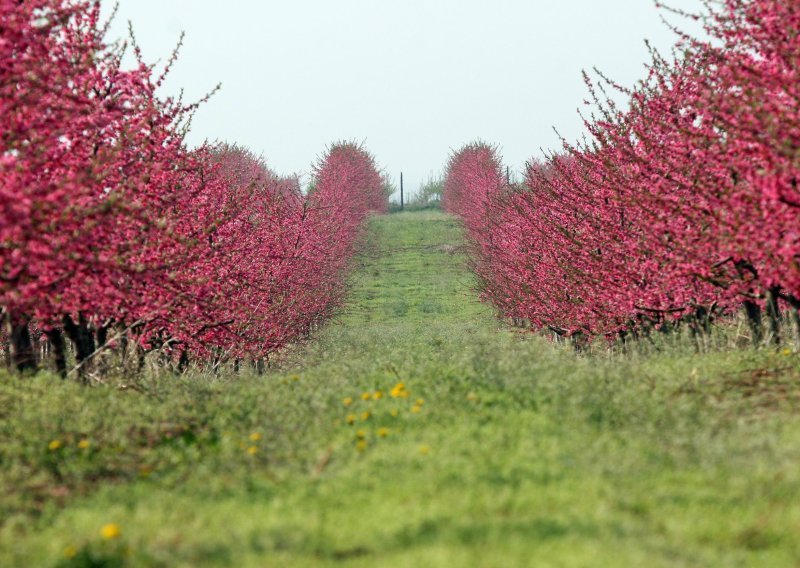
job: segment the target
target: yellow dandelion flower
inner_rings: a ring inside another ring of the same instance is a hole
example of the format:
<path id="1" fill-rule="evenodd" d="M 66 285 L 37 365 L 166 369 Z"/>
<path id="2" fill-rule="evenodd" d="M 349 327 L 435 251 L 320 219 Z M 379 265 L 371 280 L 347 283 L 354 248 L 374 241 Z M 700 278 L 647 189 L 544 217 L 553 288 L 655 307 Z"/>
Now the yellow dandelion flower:
<path id="1" fill-rule="evenodd" d="M 366 440 L 362 439 L 356 443 L 356 447 L 358 451 L 364 451 L 367 449 L 368 443 Z"/>
<path id="2" fill-rule="evenodd" d="M 346 419 L 346 422 L 351 425 L 355 422 L 357 418 L 356 415 L 352 414 L 349 414 Z"/>
<path id="3" fill-rule="evenodd" d="M 394 398 L 408 397 L 408 394 L 406 390 L 405 384 L 401 382 L 395 385 L 390 392 L 391 396 Z"/>
<path id="4" fill-rule="evenodd" d="M 371 393 L 367 392 L 363 392 L 361 396 L 362 400 L 366 401 L 370 400 L 372 396 Z"/>
<path id="5" fill-rule="evenodd" d="M 258 452 L 258 448 L 254 446 L 250 446 L 246 450 L 248 454 L 249 455 L 253 456 L 254 455 Z"/>
<path id="6" fill-rule="evenodd" d="M 356 433 L 356 437 L 360 439 L 362 439 L 366 438 L 367 433 L 363 430 L 358 430 Z"/>
<path id="7" fill-rule="evenodd" d="M 397 417 L 399 415 L 399 411 L 397 409 L 393 409 L 390 411 L 390 415 L 393 417 Z"/>
<path id="8" fill-rule="evenodd" d="M 100 533 L 103 538 L 107 540 L 111 540 L 119 538 L 121 534 L 121 530 L 118 524 L 114 523 L 108 523 L 102 527 Z"/>
<path id="9" fill-rule="evenodd" d="M 424 399 L 420 399 L 422 398 L 418 399 L 417 398 L 416 405 L 419 406 L 423 406 L 425 402 Z"/>
<path id="10" fill-rule="evenodd" d="M 343 404 L 345 407 L 349 407 L 353 402 L 353 398 L 351 397 L 347 397 L 343 399 Z"/>
<path id="11" fill-rule="evenodd" d="M 290 377 L 292 381 L 300 381 L 301 379 L 302 378 L 298 375 L 293 375 Z"/>
<path id="12" fill-rule="evenodd" d="M 784 356 L 789 356 L 792 354 L 792 350 L 788 348 L 784 349 L 783 352 L 782 352 Z"/>
<path id="13" fill-rule="evenodd" d="M 65 548 L 63 553 L 66 558 L 74 558 L 78 553 L 78 551 L 76 547 L 72 545 L 70 545 Z"/>
<path id="14" fill-rule="evenodd" d="M 371 413 L 370 411 L 366 411 L 361 414 L 361 420 L 363 421 L 367 421 L 371 417 Z"/>
<path id="15" fill-rule="evenodd" d="M 262 439 L 262 435 L 261 434 L 257 432 L 252 432 L 249 437 L 250 441 L 254 442 L 258 442 Z"/>
<path id="16" fill-rule="evenodd" d="M 423 409 L 419 406 L 416 405 L 411 408 L 411 412 L 415 414 L 417 414 L 421 412 L 422 410 Z"/>
<path id="17" fill-rule="evenodd" d="M 48 444 L 48 449 L 51 451 L 55 451 L 61 448 L 63 443 L 59 440 L 55 439 Z"/>
<path id="18" fill-rule="evenodd" d="M 388 436 L 390 432 L 391 431 L 387 428 L 383 427 L 383 428 L 378 429 L 377 434 L 379 437 L 384 438 Z"/>
<path id="19" fill-rule="evenodd" d="M 383 395 L 384 394 L 380 391 L 375 391 L 372 396 L 373 400 L 378 400 L 382 399 Z"/>
<path id="20" fill-rule="evenodd" d="M 91 445 L 90 441 L 86 439 L 83 439 L 78 442 L 77 447 L 84 450 L 89 448 Z"/>
<path id="21" fill-rule="evenodd" d="M 419 449 L 420 454 L 424 455 L 428 455 L 430 452 L 430 446 L 426 445 L 422 445 Z"/>

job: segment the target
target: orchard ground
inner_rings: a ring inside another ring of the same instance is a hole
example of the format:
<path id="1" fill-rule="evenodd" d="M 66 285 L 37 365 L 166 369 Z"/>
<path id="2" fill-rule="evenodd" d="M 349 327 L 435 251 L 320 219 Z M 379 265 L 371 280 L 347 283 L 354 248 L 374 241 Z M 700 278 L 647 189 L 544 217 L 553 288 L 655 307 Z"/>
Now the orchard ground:
<path id="1" fill-rule="evenodd" d="M 0 565 L 7 566 L 591 566 L 798 566 L 800 557 L 800 359 L 788 351 L 721 350 L 702 355 L 677 347 L 646 355 L 582 357 L 535 336 L 506 329 L 475 296 L 456 220 L 438 212 L 414 212 L 373 218 L 352 281 L 350 303 L 332 323 L 265 377 L 201 374 L 112 380 L 106 387 L 86 388 L 45 375 L 23 380 L 2 376 L 0 389 Z"/>

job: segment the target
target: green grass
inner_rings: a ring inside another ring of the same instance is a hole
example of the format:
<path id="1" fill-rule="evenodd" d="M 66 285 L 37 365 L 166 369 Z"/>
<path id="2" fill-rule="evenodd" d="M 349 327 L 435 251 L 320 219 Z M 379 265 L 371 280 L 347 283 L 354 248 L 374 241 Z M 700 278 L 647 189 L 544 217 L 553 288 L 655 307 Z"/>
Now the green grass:
<path id="1" fill-rule="evenodd" d="M 461 249 L 460 231 L 452 219 L 435 211 L 374 218 L 353 277 L 349 305 L 312 342 L 289 353 L 280 368 L 265 376 L 164 376 L 88 389 L 44 375 L 28 380 L 0 379 L 0 566 L 600 566 L 798 566 L 800 559 L 800 365 L 797 356 L 767 351 L 718 352 L 700 355 L 678 349 L 656 355 L 584 359 L 531 335 L 505 330 L 477 300 Z M 104 541 L 99 532 L 106 523 L 119 524 L 121 537 Z M 405 383 L 409 398 L 390 396 L 397 382 Z M 361 393 L 382 391 L 381 400 L 361 401 Z M 358 449 L 360 429 L 367 448 Z"/>

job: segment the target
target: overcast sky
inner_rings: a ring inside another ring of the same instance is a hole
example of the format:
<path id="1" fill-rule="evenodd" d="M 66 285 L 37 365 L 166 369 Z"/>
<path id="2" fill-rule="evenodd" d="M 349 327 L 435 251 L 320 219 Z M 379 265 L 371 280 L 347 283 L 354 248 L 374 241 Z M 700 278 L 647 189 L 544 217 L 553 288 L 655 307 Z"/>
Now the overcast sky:
<path id="1" fill-rule="evenodd" d="M 226 0 L 121 0 L 112 36 L 124 36 L 130 19 L 147 61 L 165 60 L 183 30 L 186 34 L 185 47 L 165 91 L 172 93 L 183 87 L 189 98 L 198 98 L 221 81 L 223 89 L 197 113 L 189 142 L 217 139 L 240 143 L 265 156 L 270 166 L 279 173 L 308 173 L 315 158 L 334 140 L 353 139 L 364 142 L 383 168 L 397 180 L 402 170 L 412 192 L 431 172 L 440 173 L 451 150 L 477 138 L 498 144 L 508 164 L 520 171 L 527 159 L 559 145 L 553 126 L 569 139 L 578 138 L 583 130 L 577 111 L 586 95 L 580 71 L 596 66 L 622 83 L 631 84 L 644 75 L 645 37 L 664 50 L 675 41 L 651 0 Z M 670 0 L 672 6 L 697 11 L 700 0 Z"/>

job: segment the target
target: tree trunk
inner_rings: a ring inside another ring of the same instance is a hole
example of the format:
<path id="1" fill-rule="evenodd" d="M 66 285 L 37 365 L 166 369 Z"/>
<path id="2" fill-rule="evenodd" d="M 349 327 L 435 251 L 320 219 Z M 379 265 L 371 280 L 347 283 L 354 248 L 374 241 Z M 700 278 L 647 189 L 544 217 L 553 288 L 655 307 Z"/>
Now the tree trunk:
<path id="1" fill-rule="evenodd" d="M 686 316 L 689 321 L 688 325 L 690 337 L 695 353 L 701 353 L 701 341 L 699 335 L 698 324 L 696 316 Z"/>
<path id="2" fill-rule="evenodd" d="M 711 312 L 706 306 L 701 306 L 696 309 L 696 316 L 700 329 L 705 336 L 710 336 L 712 332 L 711 321 Z"/>
<path id="3" fill-rule="evenodd" d="M 109 328 L 105 325 L 101 325 L 97 330 L 95 335 L 96 339 L 96 349 L 102 350 L 102 353 L 97 353 L 100 355 L 98 365 L 98 371 L 101 375 L 105 375 L 108 370 L 108 359 L 104 347 L 108 341 L 108 334 Z"/>
<path id="4" fill-rule="evenodd" d="M 770 345 L 779 345 L 781 341 L 780 332 L 781 323 L 780 321 L 779 288 L 772 287 L 767 293 L 767 298 L 766 310 L 770 327 L 770 334 L 769 341 Z"/>
<path id="5" fill-rule="evenodd" d="M 64 329 L 70 339 L 73 343 L 76 353 L 76 360 L 79 376 L 82 382 L 86 382 L 88 367 L 90 360 L 96 349 L 94 337 L 84 317 L 80 315 L 77 325 L 69 315 L 64 318 Z"/>
<path id="6" fill-rule="evenodd" d="M 743 304 L 751 332 L 752 342 L 754 346 L 760 346 L 763 341 L 762 310 L 758 304 L 747 299 Z"/>
<path id="7" fill-rule="evenodd" d="M 29 320 L 25 317 L 14 317 L 8 312 L 6 318 L 7 331 L 9 338 L 10 358 L 13 366 L 19 373 L 34 372 L 37 370 L 37 365 L 36 356 L 28 327 Z"/>
<path id="8" fill-rule="evenodd" d="M 137 354 L 137 374 L 141 374 L 145 367 L 146 361 L 146 357 L 147 353 L 142 346 L 137 344 L 136 346 Z"/>
<path id="9" fill-rule="evenodd" d="M 570 339 L 573 348 L 575 352 L 579 354 L 584 352 L 588 346 L 588 339 L 586 335 L 579 331 L 571 335 Z"/>
<path id="10" fill-rule="evenodd" d="M 102 348 L 106 344 L 108 340 L 108 326 L 101 326 L 97 329 L 96 336 L 96 341 L 98 346 Z"/>
<path id="11" fill-rule="evenodd" d="M 178 373 L 181 374 L 185 373 L 188 369 L 190 361 L 187 350 L 183 349 L 181 353 L 178 364 Z"/>
<path id="12" fill-rule="evenodd" d="M 125 371 L 128 357 L 129 343 L 130 343 L 126 327 L 124 323 L 118 323 L 115 325 L 119 340 L 117 350 L 121 367 L 122 367 Z"/>
<path id="13" fill-rule="evenodd" d="M 67 375 L 66 343 L 63 334 L 60 329 L 54 328 L 51 330 L 46 332 L 47 337 L 52 349 L 52 351 L 57 372 L 62 379 L 66 379 Z"/>

